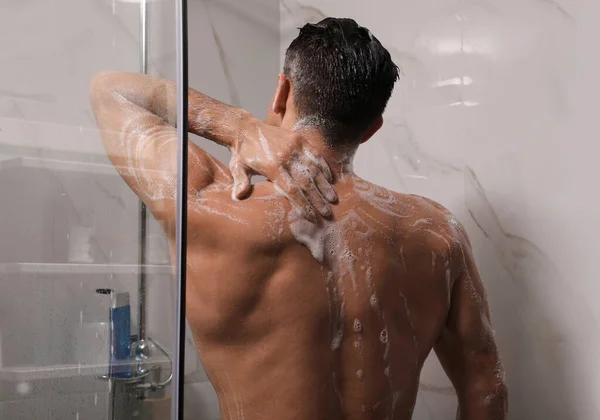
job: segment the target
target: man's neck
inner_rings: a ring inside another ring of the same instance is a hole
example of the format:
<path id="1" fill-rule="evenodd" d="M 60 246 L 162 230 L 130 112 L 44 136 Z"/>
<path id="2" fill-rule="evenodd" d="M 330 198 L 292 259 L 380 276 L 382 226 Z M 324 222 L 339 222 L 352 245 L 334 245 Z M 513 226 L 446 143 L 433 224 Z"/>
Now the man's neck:
<path id="1" fill-rule="evenodd" d="M 301 133 L 305 141 L 318 152 L 320 156 L 324 158 L 328 164 L 334 178 L 334 182 L 342 181 L 353 174 L 353 160 L 358 147 L 346 147 L 334 148 L 329 145 L 326 139 L 317 129 L 311 128 L 303 127 L 296 123 L 291 130 Z"/>

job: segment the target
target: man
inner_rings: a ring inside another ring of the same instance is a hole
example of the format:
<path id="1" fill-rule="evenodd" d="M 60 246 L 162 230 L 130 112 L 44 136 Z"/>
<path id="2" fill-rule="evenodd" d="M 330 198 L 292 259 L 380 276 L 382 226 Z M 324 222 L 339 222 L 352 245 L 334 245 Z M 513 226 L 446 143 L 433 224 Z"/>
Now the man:
<path id="1" fill-rule="evenodd" d="M 425 198 L 391 192 L 362 179 L 352 172 L 352 159 L 360 143 L 369 139 L 382 125 L 382 115 L 399 73 L 390 56 L 371 32 L 349 19 L 328 18 L 315 25 L 306 25 L 290 45 L 266 123 L 190 89 L 190 131 L 233 149 L 230 171 L 195 144 L 189 148 L 188 291 L 187 313 L 204 367 L 219 397 L 222 419 L 328 419 L 411 419 L 422 365 L 433 347 L 457 390 L 460 420 L 505 419 L 507 399 L 503 370 L 494 339 L 484 288 L 476 269 L 466 233 L 457 220 L 443 207 Z M 91 99 L 108 155 L 129 185 L 163 224 L 170 241 L 174 243 L 176 145 L 173 125 L 175 89 L 171 83 L 153 77 L 123 73 L 104 73 L 93 79 Z M 260 173 L 272 180 L 250 187 L 249 174 Z M 243 201 L 234 200 L 251 192 Z"/>

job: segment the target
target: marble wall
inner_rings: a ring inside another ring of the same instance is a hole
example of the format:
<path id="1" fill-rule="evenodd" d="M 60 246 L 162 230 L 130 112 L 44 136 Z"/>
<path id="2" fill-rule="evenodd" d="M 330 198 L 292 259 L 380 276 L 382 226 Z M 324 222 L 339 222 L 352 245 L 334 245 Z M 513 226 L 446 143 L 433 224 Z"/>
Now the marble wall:
<path id="1" fill-rule="evenodd" d="M 599 2 L 588 0 L 429 0 L 423 1 L 281 0 L 281 55 L 304 22 L 315 22 L 327 16 L 352 17 L 372 31 L 390 51 L 403 73 L 385 115 L 384 129 L 359 150 L 355 168 L 360 175 L 393 190 L 429 196 L 451 209 L 465 225 L 471 237 L 478 266 L 489 293 L 493 322 L 508 376 L 511 420 L 594 420 L 600 418 L 600 331 L 596 257 L 600 249 L 598 238 L 600 219 L 597 179 L 597 99 L 600 92 L 600 54 L 597 47 Z M 423 372 L 415 420 L 454 420 L 455 395 L 437 362 L 431 357 Z"/>

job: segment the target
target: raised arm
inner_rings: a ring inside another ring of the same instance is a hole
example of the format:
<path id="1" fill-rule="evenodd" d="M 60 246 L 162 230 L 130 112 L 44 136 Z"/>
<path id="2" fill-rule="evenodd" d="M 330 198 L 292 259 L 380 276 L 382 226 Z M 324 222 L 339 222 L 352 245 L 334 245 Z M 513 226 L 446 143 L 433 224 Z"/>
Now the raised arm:
<path id="1" fill-rule="evenodd" d="M 173 203 L 176 196 L 177 151 L 176 116 L 176 98 L 173 84 L 165 80 L 139 74 L 115 72 L 104 72 L 94 77 L 90 89 L 90 100 L 102 137 L 105 148 L 108 156 L 125 181 L 155 215 L 166 212 L 161 218 L 166 218 L 174 209 Z M 221 177 L 223 181 L 227 181 L 230 175 L 226 168 L 221 168 L 219 163 L 196 145 L 190 143 L 189 152 L 189 171 L 190 189 L 200 190 Z M 233 136 L 233 133 L 221 130 L 220 137 Z M 231 114 L 220 119 L 231 118 Z M 223 126 L 231 128 L 231 124 Z M 213 110 L 218 113 L 223 111 Z"/>
<path id="2" fill-rule="evenodd" d="M 455 244 L 453 261 L 455 277 L 452 293 L 450 311 L 446 325 L 435 348 L 437 356 L 457 391 L 459 406 L 458 420 L 506 420 L 508 399 L 503 367 L 499 355 L 490 321 L 490 315 L 485 290 L 474 262 L 470 244 L 464 229 L 460 228 Z"/>
<path id="3" fill-rule="evenodd" d="M 304 211 L 306 217 L 315 218 L 313 206 L 324 216 L 329 215 L 331 210 L 328 201 L 335 201 L 335 194 L 329 183 L 331 178 L 328 165 L 303 143 L 299 134 L 267 125 L 243 110 L 231 107 L 194 90 L 189 89 L 189 131 L 232 149 L 232 158 L 229 170 L 197 145 L 190 142 L 189 155 L 189 188 L 197 192 L 216 181 L 233 182 L 233 195 L 240 199 L 250 191 L 250 176 L 254 174 L 264 175 L 286 193 L 292 202 Z M 104 72 L 94 77 L 90 90 L 90 98 L 108 156 L 127 183 L 155 214 L 165 207 L 165 201 L 173 201 L 175 197 L 177 144 L 176 139 L 176 88 L 174 83 L 160 78 L 135 73 L 117 72 Z M 299 171 L 295 168 L 307 169 Z"/>

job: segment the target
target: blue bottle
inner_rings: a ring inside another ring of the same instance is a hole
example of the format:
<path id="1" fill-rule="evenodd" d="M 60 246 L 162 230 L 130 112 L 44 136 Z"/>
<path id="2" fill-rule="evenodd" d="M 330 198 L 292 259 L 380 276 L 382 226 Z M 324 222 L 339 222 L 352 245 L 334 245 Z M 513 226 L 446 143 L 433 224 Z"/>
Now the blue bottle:
<path id="1" fill-rule="evenodd" d="M 113 293 L 111 295 L 110 322 L 110 359 L 109 376 L 116 378 L 128 378 L 132 376 L 131 357 L 131 318 L 129 298 L 129 293 Z"/>

